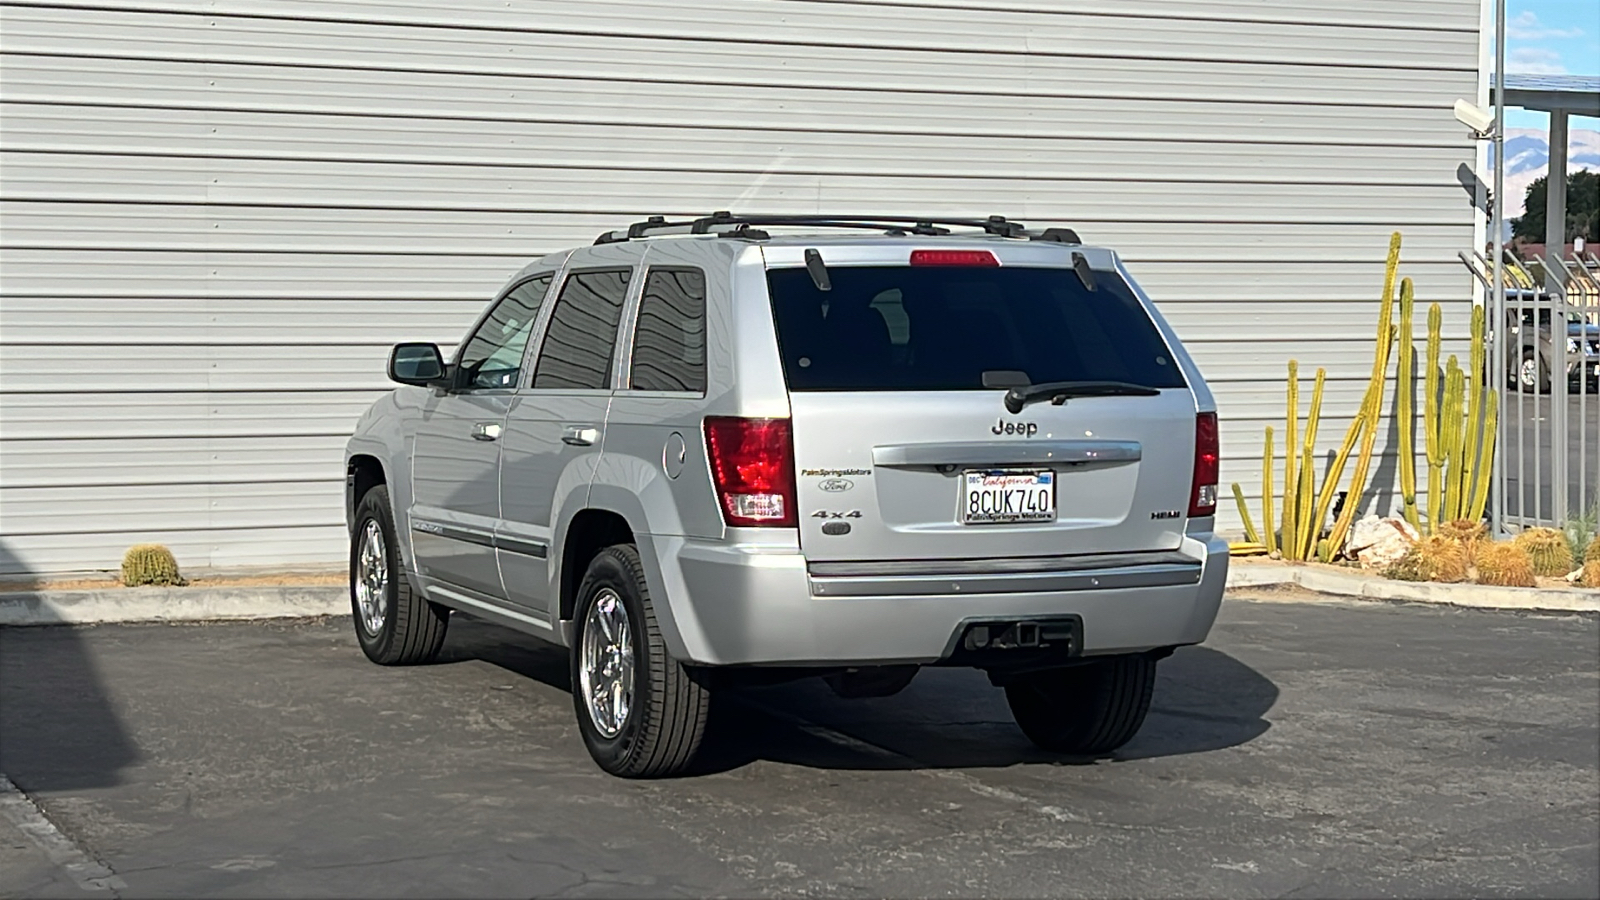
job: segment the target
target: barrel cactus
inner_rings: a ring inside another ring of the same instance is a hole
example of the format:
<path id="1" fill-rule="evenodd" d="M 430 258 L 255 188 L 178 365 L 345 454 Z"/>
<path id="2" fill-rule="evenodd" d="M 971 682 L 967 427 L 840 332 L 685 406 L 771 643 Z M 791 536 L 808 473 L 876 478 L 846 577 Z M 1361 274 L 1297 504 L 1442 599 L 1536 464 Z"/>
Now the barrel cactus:
<path id="1" fill-rule="evenodd" d="M 167 547 L 156 544 L 140 544 L 129 548 L 123 559 L 121 569 L 122 583 L 127 586 L 154 585 L 180 586 L 185 584 L 174 556 Z"/>
<path id="2" fill-rule="evenodd" d="M 1586 548 L 1583 556 L 1584 562 L 1600 562 L 1600 534 L 1597 534 L 1589 543 Z"/>
<path id="3" fill-rule="evenodd" d="M 1581 579 L 1582 587 L 1600 588 L 1600 534 L 1597 534 L 1586 547 L 1584 554 L 1584 562 Z"/>
<path id="4" fill-rule="evenodd" d="M 1420 540 L 1409 549 L 1404 557 L 1386 570 L 1386 576 L 1397 580 L 1414 581 L 1459 582 L 1467 579 L 1468 557 L 1465 547 L 1457 540 L 1441 535 L 1431 535 Z"/>
<path id="5" fill-rule="evenodd" d="M 1466 519 L 1459 519 L 1442 523 L 1434 529 L 1434 534 L 1454 540 L 1461 544 L 1470 561 L 1477 544 L 1485 538 L 1487 530 L 1483 523 Z"/>
<path id="6" fill-rule="evenodd" d="M 1385 578 L 1399 581 L 1416 582 L 1428 581 L 1430 573 L 1424 562 L 1415 551 L 1417 547 L 1413 546 L 1398 560 L 1383 569 L 1382 574 Z"/>
<path id="7" fill-rule="evenodd" d="M 1571 550 L 1565 535 L 1557 529 L 1540 527 L 1527 529 L 1516 536 L 1513 542 L 1527 552 L 1535 574 L 1543 576 L 1564 576 L 1574 568 Z"/>
<path id="8" fill-rule="evenodd" d="M 1526 550 L 1515 542 L 1483 543 L 1477 548 L 1476 563 L 1478 574 L 1478 583 L 1488 585 L 1522 587 L 1535 587 L 1533 565 Z"/>

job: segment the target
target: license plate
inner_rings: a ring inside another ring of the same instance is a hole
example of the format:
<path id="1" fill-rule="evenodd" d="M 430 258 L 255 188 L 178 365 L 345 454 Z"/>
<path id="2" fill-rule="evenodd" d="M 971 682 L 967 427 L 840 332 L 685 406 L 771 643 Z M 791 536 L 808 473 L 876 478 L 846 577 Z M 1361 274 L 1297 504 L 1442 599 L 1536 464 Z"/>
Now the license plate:
<path id="1" fill-rule="evenodd" d="M 1055 481 L 1053 471 L 973 470 L 964 472 L 961 499 L 962 522 L 969 525 L 1029 522 L 1050 522 L 1056 519 Z"/>

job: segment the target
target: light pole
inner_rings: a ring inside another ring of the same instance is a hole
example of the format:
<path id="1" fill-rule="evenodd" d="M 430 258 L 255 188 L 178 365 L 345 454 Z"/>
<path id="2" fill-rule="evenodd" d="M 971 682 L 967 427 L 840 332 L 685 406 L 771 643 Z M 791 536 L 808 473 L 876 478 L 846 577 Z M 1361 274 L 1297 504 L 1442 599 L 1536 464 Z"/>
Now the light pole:
<path id="1" fill-rule="evenodd" d="M 1504 276 L 1504 222 L 1505 196 L 1504 122 L 1506 79 L 1506 0 L 1495 0 L 1494 63 L 1491 100 L 1494 114 L 1493 132 L 1491 138 L 1494 178 L 1491 224 L 1493 247 L 1493 281 L 1492 296 L 1486 312 L 1495 336 L 1490 373 L 1477 373 L 1478 377 L 1490 378 L 1490 385 L 1506 371 L 1506 330 Z M 1504 497 L 1503 442 L 1498 439 L 1506 430 L 1498 424 L 1508 417 L 1503 414 L 1497 422 L 1497 434 L 1483 436 L 1488 440 L 1493 440 L 1495 448 L 1492 471 L 1491 534 L 1497 536 L 1502 532 L 1504 523 Z"/>

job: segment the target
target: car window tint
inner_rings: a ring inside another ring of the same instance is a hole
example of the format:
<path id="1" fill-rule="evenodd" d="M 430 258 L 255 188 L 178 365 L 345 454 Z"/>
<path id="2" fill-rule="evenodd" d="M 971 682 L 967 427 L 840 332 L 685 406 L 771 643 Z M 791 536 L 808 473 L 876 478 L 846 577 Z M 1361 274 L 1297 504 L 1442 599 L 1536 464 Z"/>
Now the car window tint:
<path id="1" fill-rule="evenodd" d="M 985 370 L 1021 371 L 1034 384 L 1059 381 L 1117 380 L 1158 388 L 1184 387 L 1186 382 L 1156 326 L 1118 272 L 1096 270 L 1097 291 L 1088 291 L 1070 268 L 988 267 L 830 266 L 831 292 L 819 291 L 804 268 L 773 269 L 767 275 L 785 374 L 790 390 L 982 390 Z"/>
<path id="2" fill-rule="evenodd" d="M 524 353 L 541 305 L 553 276 L 545 274 L 521 283 L 508 292 L 493 308 L 474 333 L 463 345 L 457 357 L 458 379 L 456 383 L 466 390 L 514 388 L 519 380 Z"/>
<path id="3" fill-rule="evenodd" d="M 701 270 L 684 268 L 652 268 L 647 275 L 640 303 L 632 355 L 629 387 L 638 390 L 704 392 L 706 385 L 705 362 L 705 276 Z"/>
<path id="4" fill-rule="evenodd" d="M 630 269 L 575 272 L 567 278 L 556 302 L 535 369 L 534 389 L 609 389 L 618 326 L 631 275 Z"/>

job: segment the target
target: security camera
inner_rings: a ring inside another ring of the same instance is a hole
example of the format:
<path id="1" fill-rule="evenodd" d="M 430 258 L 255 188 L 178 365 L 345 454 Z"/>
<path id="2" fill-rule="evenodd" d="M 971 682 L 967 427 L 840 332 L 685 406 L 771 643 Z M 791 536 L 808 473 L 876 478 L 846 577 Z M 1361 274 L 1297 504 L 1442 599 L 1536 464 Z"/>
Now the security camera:
<path id="1" fill-rule="evenodd" d="M 1474 136 L 1479 139 L 1486 139 L 1492 135 L 1494 122 L 1493 114 L 1463 99 L 1459 99 L 1455 102 L 1454 109 L 1455 118 L 1474 132 Z"/>

